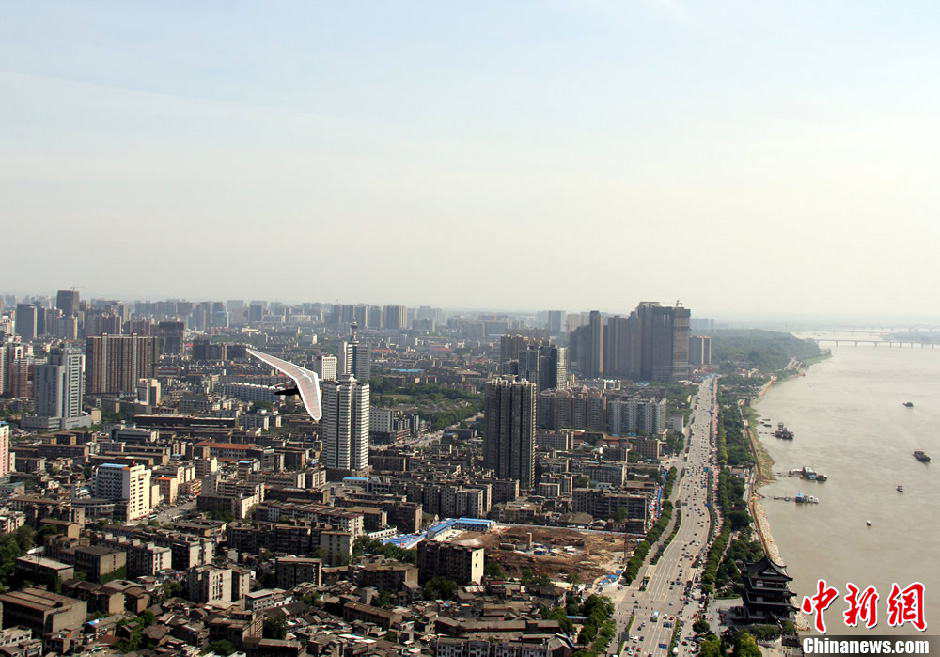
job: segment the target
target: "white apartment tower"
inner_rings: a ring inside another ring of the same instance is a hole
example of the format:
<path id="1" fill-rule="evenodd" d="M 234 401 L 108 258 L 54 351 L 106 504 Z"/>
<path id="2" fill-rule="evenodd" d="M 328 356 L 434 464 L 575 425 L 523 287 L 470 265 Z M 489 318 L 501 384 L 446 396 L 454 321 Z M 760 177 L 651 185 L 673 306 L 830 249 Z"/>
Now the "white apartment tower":
<path id="1" fill-rule="evenodd" d="M 338 373 L 337 360 L 336 356 L 321 353 L 315 357 L 311 369 L 317 373 L 321 381 L 335 381 Z"/>
<path id="2" fill-rule="evenodd" d="M 81 415 L 84 389 L 84 367 L 85 357 L 83 352 L 75 348 L 65 346 L 51 351 L 47 364 L 36 368 L 35 396 L 37 401 L 36 408 L 38 415 L 54 418 L 73 418 Z"/>
<path id="3" fill-rule="evenodd" d="M 131 521 L 146 516 L 151 510 L 151 471 L 143 465 L 139 464 L 131 466 L 126 464 L 104 463 L 98 467 L 95 477 L 94 486 L 95 496 L 100 498 L 127 502 L 127 520 Z"/>
<path id="4" fill-rule="evenodd" d="M 340 375 L 336 381 L 323 381 L 322 386 L 322 415 L 319 428 L 323 454 L 323 463 L 326 468 L 341 470 L 363 470 L 368 464 L 369 408 L 369 384 L 360 382 L 350 375 Z"/>
<path id="5" fill-rule="evenodd" d="M 0 477 L 4 477 L 10 474 L 12 468 L 9 448 L 10 446 L 10 426 L 5 422 L 0 420 Z"/>
<path id="6" fill-rule="evenodd" d="M 363 382 L 368 382 L 371 376 L 371 349 L 368 343 L 360 343 L 357 333 L 358 329 L 357 324 L 352 323 L 349 341 L 342 342 L 337 365 L 337 375 L 348 374 Z"/>

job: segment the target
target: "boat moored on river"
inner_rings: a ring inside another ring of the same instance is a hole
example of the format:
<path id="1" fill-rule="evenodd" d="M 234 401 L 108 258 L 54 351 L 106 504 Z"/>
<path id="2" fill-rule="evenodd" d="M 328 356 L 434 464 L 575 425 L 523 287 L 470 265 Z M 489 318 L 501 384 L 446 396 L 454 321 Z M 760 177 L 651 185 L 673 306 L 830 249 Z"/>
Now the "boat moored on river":
<path id="1" fill-rule="evenodd" d="M 804 466 L 800 469 L 791 469 L 788 474 L 791 476 L 799 476 L 807 480 L 824 482 L 828 479 L 827 475 L 817 472 L 813 469 L 807 466 Z"/>

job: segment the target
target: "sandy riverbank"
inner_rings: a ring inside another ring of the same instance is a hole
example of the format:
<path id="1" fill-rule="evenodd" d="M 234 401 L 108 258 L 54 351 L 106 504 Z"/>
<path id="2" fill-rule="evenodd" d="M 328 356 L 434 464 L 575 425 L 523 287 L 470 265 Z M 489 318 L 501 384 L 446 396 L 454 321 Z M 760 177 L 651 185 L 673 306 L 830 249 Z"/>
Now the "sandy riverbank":
<path id="1" fill-rule="evenodd" d="M 760 413 L 757 409 L 749 405 L 748 408 L 746 430 L 749 436 L 751 448 L 756 462 L 756 469 L 751 487 L 748 505 L 754 522 L 758 539 L 768 557 L 777 564 L 785 567 L 786 563 L 773 536 L 770 525 L 760 501 L 762 497 L 758 489 L 775 480 L 773 472 L 774 461 L 760 440 L 758 429 Z M 762 388 L 752 402 L 760 400 L 773 385 L 794 377 L 786 377 L 782 379 L 773 376 Z M 810 631 L 806 619 L 802 614 L 796 614 L 795 622 L 799 632 Z M 794 375 L 804 375 L 807 367 L 831 355 L 827 353 L 822 358 L 795 368 Z"/>

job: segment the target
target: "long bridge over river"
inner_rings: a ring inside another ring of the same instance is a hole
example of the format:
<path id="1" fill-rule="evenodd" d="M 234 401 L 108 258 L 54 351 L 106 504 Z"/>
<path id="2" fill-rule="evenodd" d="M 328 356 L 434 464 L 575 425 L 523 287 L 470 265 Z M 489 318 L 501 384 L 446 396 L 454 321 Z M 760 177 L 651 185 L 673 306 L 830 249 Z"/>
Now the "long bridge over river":
<path id="1" fill-rule="evenodd" d="M 821 346 L 825 344 L 861 346 L 866 345 L 870 345 L 875 347 L 882 346 L 889 348 L 933 348 L 940 345 L 940 343 L 928 340 L 913 340 L 909 338 L 899 339 L 877 339 L 846 337 L 840 337 L 838 338 L 809 338 Z"/>

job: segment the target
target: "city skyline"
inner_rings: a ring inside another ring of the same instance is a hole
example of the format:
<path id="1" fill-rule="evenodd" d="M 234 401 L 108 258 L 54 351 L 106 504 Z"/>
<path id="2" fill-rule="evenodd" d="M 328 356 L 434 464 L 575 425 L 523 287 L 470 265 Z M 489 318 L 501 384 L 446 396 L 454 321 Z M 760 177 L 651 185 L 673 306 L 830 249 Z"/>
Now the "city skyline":
<path id="1" fill-rule="evenodd" d="M 940 445 L 940 310 L 931 304 L 940 234 L 934 108 L 940 98 L 940 3 L 910 1 L 585 0 L 328 2 L 235 0 L 147 3 L 37 0 L 7 4 L 0 26 L 0 223 L 5 247 L 0 291 L 0 653 L 12 657 L 133 654 L 172 657 L 788 657 L 821 650 L 926 655 L 939 610 L 926 601 L 940 579 L 923 547 L 940 543 L 930 515 L 940 502 L 936 466 Z M 820 548 L 839 535 L 839 551 Z"/>
<path id="2" fill-rule="evenodd" d="M 940 327 L 940 312 L 927 310 L 910 314 L 891 312 L 877 314 L 865 313 L 785 312 L 752 313 L 743 309 L 737 312 L 713 312 L 688 303 L 679 298 L 679 305 L 693 310 L 695 317 L 705 317 L 738 326 L 786 329 L 837 327 L 841 325 L 874 328 L 895 327 L 899 328 L 920 325 Z M 319 304 L 329 306 L 362 306 L 381 309 L 389 303 L 380 298 L 374 301 L 343 299 L 267 297 L 255 297 L 231 295 L 218 296 L 185 294 L 175 296 L 166 294 L 144 295 L 133 294 L 121 295 L 86 291 L 76 287 L 67 291 L 80 291 L 82 300 L 113 301 L 125 303 L 152 303 L 181 301 L 193 303 L 224 303 L 235 300 L 247 304 L 253 301 L 291 306 L 305 304 Z M 568 314 L 586 314 L 596 309 L 606 316 L 627 313 L 638 304 L 650 301 L 651 297 L 640 295 L 624 301 L 619 305 L 605 304 L 572 307 L 550 306 L 510 306 L 486 305 L 476 306 L 431 304 L 423 302 L 400 304 L 409 309 L 431 307 L 454 313 L 498 313 L 522 316 L 557 311 Z M 38 298 L 46 299 L 50 307 L 55 307 L 56 293 L 63 290 L 53 283 L 53 289 L 38 291 L 32 287 L 19 288 L 12 286 L 0 291 L 0 297 L 11 294 L 21 303 Z M 673 295 L 657 299 L 662 303 L 672 303 Z"/>

